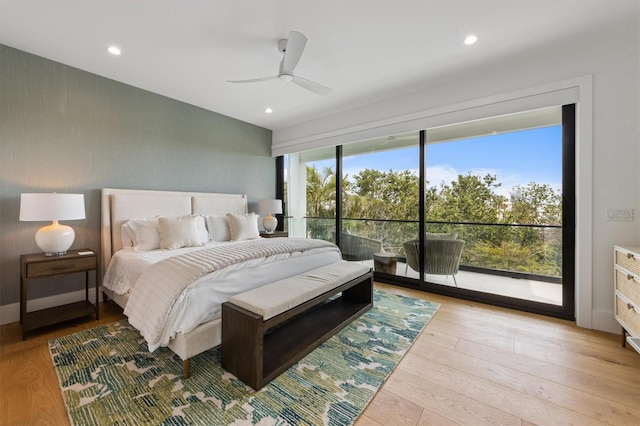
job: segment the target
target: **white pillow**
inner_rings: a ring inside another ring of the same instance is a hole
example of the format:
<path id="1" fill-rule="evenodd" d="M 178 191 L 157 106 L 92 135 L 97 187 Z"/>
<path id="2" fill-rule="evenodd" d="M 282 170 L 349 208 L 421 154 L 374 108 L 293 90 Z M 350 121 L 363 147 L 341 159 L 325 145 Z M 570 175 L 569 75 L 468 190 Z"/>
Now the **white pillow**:
<path id="1" fill-rule="evenodd" d="M 129 222 L 127 222 L 122 225 L 121 230 L 121 236 L 122 246 L 125 248 L 129 247 L 133 247 L 137 244 L 133 241 L 135 241 L 135 234 Z"/>
<path id="2" fill-rule="evenodd" d="M 204 245 L 206 241 L 202 241 L 201 233 L 199 229 L 198 223 L 201 217 L 197 215 L 186 215 L 188 216 L 170 217 L 158 217 L 158 226 L 160 238 L 160 248 L 165 249 L 174 249 L 184 247 L 191 247 Z"/>
<path id="3" fill-rule="evenodd" d="M 160 235 L 158 229 L 158 220 L 155 218 L 151 219 L 131 219 L 122 227 L 127 229 L 132 241 L 133 246 L 136 251 L 147 251 L 160 248 Z"/>
<path id="4" fill-rule="evenodd" d="M 231 241 L 231 236 L 229 226 L 229 222 L 226 215 L 207 215 L 206 218 L 207 225 L 209 237 L 210 240 L 221 242 L 224 241 Z"/>
<path id="5" fill-rule="evenodd" d="M 205 220 L 205 217 L 198 215 L 197 223 L 199 236 L 200 236 L 200 240 L 203 244 L 208 242 L 211 239 L 208 232 Z"/>
<path id="6" fill-rule="evenodd" d="M 228 213 L 227 216 L 229 223 L 229 225 L 231 240 L 243 240 L 259 238 L 259 232 L 257 220 L 258 216 L 253 213 L 245 214 L 234 214 Z"/>

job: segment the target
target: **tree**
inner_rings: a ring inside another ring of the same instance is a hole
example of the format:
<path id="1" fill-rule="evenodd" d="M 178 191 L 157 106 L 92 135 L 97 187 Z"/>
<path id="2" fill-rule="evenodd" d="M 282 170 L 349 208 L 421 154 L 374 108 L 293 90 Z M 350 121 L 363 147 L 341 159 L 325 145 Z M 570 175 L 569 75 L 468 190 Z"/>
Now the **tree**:
<path id="1" fill-rule="evenodd" d="M 330 167 L 326 167 L 319 171 L 313 166 L 306 166 L 307 176 L 306 194 L 307 198 L 307 216 L 311 217 L 332 219 L 335 218 L 336 204 L 335 194 L 336 184 L 336 177 L 335 173 Z M 308 226 L 307 230 L 309 237 L 326 240 L 332 240 L 330 232 L 334 227 L 327 223 L 329 220 L 312 220 L 307 222 Z"/>
<path id="2" fill-rule="evenodd" d="M 335 201 L 336 178 L 335 173 L 331 167 L 326 167 L 319 171 L 313 166 L 307 166 L 307 184 L 306 188 L 307 204 L 307 216 L 314 217 L 335 217 Z"/>
<path id="3" fill-rule="evenodd" d="M 496 192 L 501 186 L 496 175 L 477 176 L 470 173 L 457 175 L 457 180 L 447 183 L 442 182 L 439 187 L 430 186 L 425 190 L 427 226 L 428 232 L 457 232 L 466 242 L 461 263 L 475 266 L 557 276 L 561 275 L 561 234 L 558 229 L 550 229 L 544 225 L 561 224 L 561 194 L 548 185 L 532 182 L 524 186 L 516 186 L 509 200 Z M 342 206 L 345 229 L 353 233 L 383 241 L 385 249 L 400 252 L 404 241 L 418 238 L 419 200 L 419 178 L 412 171 L 384 171 L 365 169 L 351 178 L 343 177 Z M 334 218 L 336 214 L 335 205 L 336 174 L 329 166 L 319 171 L 314 166 L 307 166 L 307 183 L 308 217 Z M 313 221 L 309 224 L 311 236 L 325 239 L 329 238 L 330 224 Z M 510 225 L 541 225 L 536 227 Z"/>
<path id="4" fill-rule="evenodd" d="M 511 208 L 505 215 L 505 221 L 516 224 L 537 225 L 562 225 L 562 197 L 560 191 L 555 191 L 550 185 L 531 182 L 525 186 L 515 186 L 511 196 Z M 529 247 L 532 251 L 531 260 L 528 264 L 528 272 L 532 272 L 550 275 L 561 275 L 562 241 L 557 229 L 542 227 L 519 227 L 512 230 L 512 241 L 522 247 Z"/>
<path id="5" fill-rule="evenodd" d="M 419 182 L 418 177 L 412 172 L 407 170 L 394 172 L 391 168 L 388 172 L 381 172 L 377 170 L 365 169 L 353 177 L 352 189 L 354 194 L 369 201 L 366 206 L 363 217 L 388 220 L 417 220 L 419 216 L 418 194 Z"/>
<path id="6" fill-rule="evenodd" d="M 439 195 L 440 199 L 430 211 L 428 219 L 433 221 L 466 222 L 494 223 L 498 221 L 498 213 L 506 202 L 506 198 L 495 194 L 495 190 L 501 186 L 495 175 L 487 174 L 482 178 L 469 172 L 465 175 L 460 174 L 457 179 L 449 184 L 441 183 Z"/>
<path id="7" fill-rule="evenodd" d="M 560 191 L 554 191 L 552 187 L 546 184 L 540 184 L 531 182 L 524 187 L 519 185 L 515 186 L 511 194 L 511 208 L 505 218 L 512 223 L 525 224 L 561 225 L 562 221 L 561 212 L 562 212 L 561 197 Z"/>

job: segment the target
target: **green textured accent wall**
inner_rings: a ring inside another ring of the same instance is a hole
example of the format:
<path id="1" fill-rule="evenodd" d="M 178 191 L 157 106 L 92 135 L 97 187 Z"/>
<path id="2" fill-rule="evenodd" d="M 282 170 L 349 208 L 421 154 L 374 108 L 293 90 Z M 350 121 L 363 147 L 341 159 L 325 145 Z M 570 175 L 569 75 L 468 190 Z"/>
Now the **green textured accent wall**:
<path id="1" fill-rule="evenodd" d="M 20 194 L 24 192 L 57 192 L 84 193 L 87 219 L 65 223 L 76 230 L 76 239 L 72 248 L 88 247 L 98 251 L 100 244 L 100 191 L 102 187 L 234 193 L 248 194 L 250 211 L 257 199 L 275 196 L 275 161 L 270 155 L 272 134 L 269 130 L 5 46 L 0 47 L 0 306 L 19 302 L 19 254 L 39 252 L 34 239 L 35 231 L 47 223 L 18 221 Z M 30 300 L 83 289 L 84 275 L 73 279 L 63 278 L 41 281 L 30 287 Z"/>

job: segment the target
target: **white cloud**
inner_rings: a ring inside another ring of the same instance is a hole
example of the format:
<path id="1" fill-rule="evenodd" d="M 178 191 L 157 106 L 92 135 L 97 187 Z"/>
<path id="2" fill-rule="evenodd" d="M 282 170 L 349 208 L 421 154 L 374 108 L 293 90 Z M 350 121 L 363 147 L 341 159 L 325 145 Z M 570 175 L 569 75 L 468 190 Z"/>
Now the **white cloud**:
<path id="1" fill-rule="evenodd" d="M 343 169 L 343 175 L 347 175 L 347 180 L 353 182 L 353 176 L 357 175 L 358 174 L 364 170 L 368 168 L 366 167 L 361 166 L 359 167 L 347 168 Z"/>
<path id="2" fill-rule="evenodd" d="M 427 167 L 427 178 L 429 187 L 434 187 L 439 188 L 441 183 L 449 184 L 453 181 L 456 181 L 459 174 L 460 174 L 456 169 L 449 165 L 436 165 Z"/>
<path id="3" fill-rule="evenodd" d="M 427 174 L 428 186 L 439 188 L 442 181 L 448 185 L 453 181 L 456 181 L 460 174 L 465 175 L 469 173 L 476 176 L 483 177 L 489 174 L 497 176 L 497 182 L 502 185 L 495 190 L 496 194 L 504 196 L 508 198 L 514 186 L 526 186 L 530 181 L 517 174 L 506 175 L 498 170 L 492 169 L 484 169 L 480 168 L 467 171 L 460 171 L 449 165 L 436 165 L 427 167 Z M 558 182 L 543 182 L 537 181 L 538 184 L 546 184 L 556 191 L 561 191 L 563 185 Z"/>

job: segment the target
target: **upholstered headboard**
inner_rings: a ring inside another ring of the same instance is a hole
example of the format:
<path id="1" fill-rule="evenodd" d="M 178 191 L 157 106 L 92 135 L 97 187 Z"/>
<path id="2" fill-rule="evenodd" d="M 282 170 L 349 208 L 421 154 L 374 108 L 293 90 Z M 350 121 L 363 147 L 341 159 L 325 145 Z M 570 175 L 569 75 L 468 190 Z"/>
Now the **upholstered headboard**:
<path id="1" fill-rule="evenodd" d="M 124 223 L 130 219 L 143 218 L 152 218 L 158 216 L 176 216 L 192 214 L 211 214 L 248 213 L 248 204 L 246 194 L 232 194 L 164 191 L 121 189 L 102 188 L 101 229 L 102 270 L 105 271 L 114 253 L 122 248 L 121 228 Z"/>

